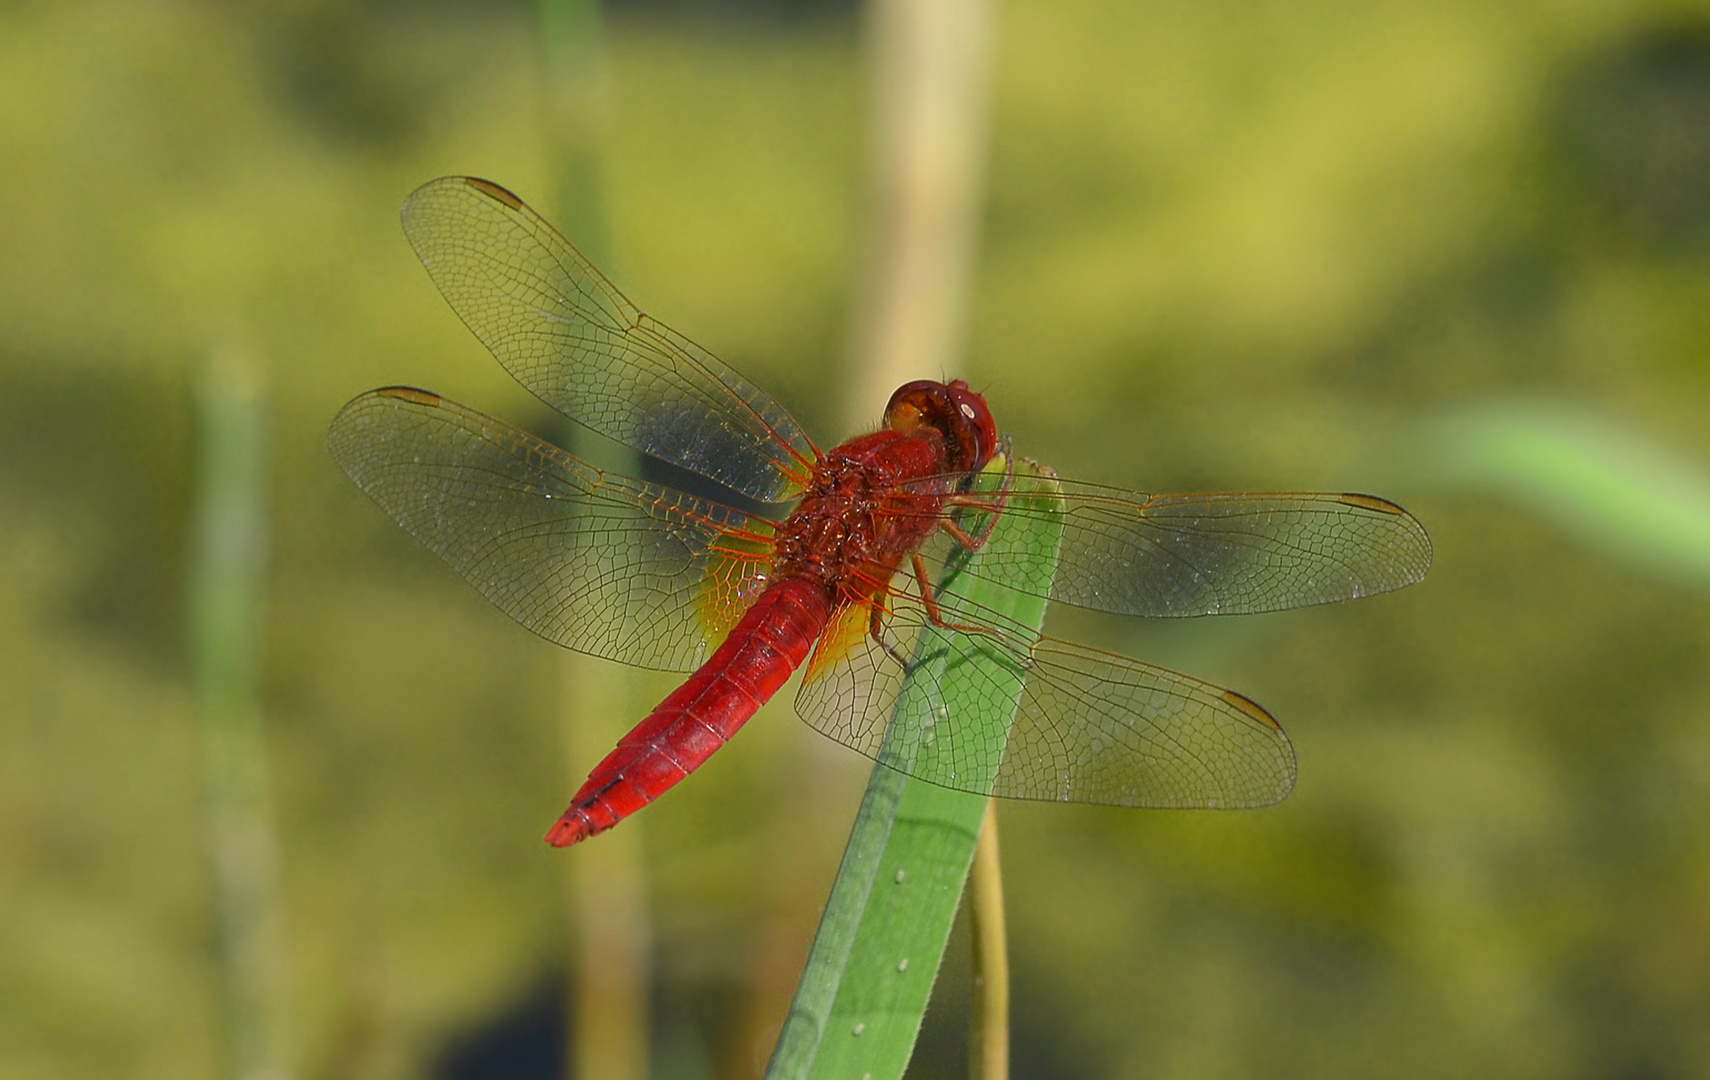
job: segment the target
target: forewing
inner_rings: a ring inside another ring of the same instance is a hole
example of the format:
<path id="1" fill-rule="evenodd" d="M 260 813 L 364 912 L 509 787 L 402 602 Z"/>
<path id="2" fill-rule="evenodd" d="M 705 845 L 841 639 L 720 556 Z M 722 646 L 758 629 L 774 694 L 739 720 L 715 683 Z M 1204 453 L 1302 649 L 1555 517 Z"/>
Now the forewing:
<path id="1" fill-rule="evenodd" d="M 1047 582 L 1017 548 L 982 553 L 971 573 L 1067 604 L 1125 615 L 1161 617 L 1256 613 L 1317 605 L 1391 591 L 1423 580 L 1432 560 L 1431 544 L 1421 524 L 1401 507 L 1377 497 L 1348 493 L 1253 493 L 1153 495 L 1062 480 L 1063 534 L 1056 574 Z M 956 543 L 942 532 L 925 548 L 929 563 L 941 566 Z M 1040 510 L 1021 504 L 1004 509 L 1016 525 L 1038 516 L 1040 528 L 1047 524 Z M 965 530 L 978 532 L 985 512 L 965 508 L 959 511 Z M 925 493 L 930 480 L 909 487 Z"/>
<path id="2" fill-rule="evenodd" d="M 771 524 L 727 507 L 593 468 L 542 440 L 429 392 L 396 386 L 363 394 L 346 405 L 332 422 L 327 445 L 342 470 L 395 520 L 505 612 L 542 637 L 580 652 L 645 667 L 684 672 L 696 668 L 763 587 L 769 566 Z"/>
<path id="3" fill-rule="evenodd" d="M 637 309 L 555 229 L 513 194 L 487 181 L 449 176 L 421 186 L 405 202 L 400 215 L 410 243 L 452 308 L 511 374 L 537 396 L 573 420 L 636 449 L 702 475 L 756 500 L 775 503 L 794 494 L 805 482 L 817 452 L 797 423 L 769 396 L 706 351 Z"/>
<path id="4" fill-rule="evenodd" d="M 1268 805 L 1288 796 L 1297 771 L 1292 746 L 1276 721 L 1257 704 L 1234 692 L 1134 659 L 1042 637 L 1028 650 L 993 617 L 993 633 L 936 632 L 932 647 L 917 656 L 925 614 L 901 600 L 887 622 L 887 640 L 913 664 L 936 664 L 984 673 L 973 681 L 974 700 L 950 700 L 934 692 L 934 682 L 918 680 L 903 694 L 905 667 L 870 637 L 834 633 L 823 640 L 797 697 L 797 711 L 807 723 L 829 737 L 876 760 L 885 745 L 885 762 L 917 778 L 954 789 L 1014 798 L 1160 808 L 1235 808 Z M 983 711 L 981 698 L 1007 695 L 1015 678 L 1024 680 L 1019 705 L 1008 733 L 965 721 Z M 981 763 L 999 759 L 993 740 L 1008 740 L 995 774 Z M 851 631 L 866 618 L 857 608 L 845 621 Z M 892 724 L 906 737 L 884 740 Z"/>

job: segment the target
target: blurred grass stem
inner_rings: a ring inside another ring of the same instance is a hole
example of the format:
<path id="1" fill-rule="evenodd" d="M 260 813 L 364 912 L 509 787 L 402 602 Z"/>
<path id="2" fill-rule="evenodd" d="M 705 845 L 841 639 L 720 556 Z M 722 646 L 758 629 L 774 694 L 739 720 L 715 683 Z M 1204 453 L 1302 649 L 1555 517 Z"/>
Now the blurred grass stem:
<path id="1" fill-rule="evenodd" d="M 566 866 L 568 914 L 577 943 L 567 1021 L 573 1041 L 565 1063 L 568 1077 L 643 1080 L 648 1076 L 651 939 L 647 914 L 648 894 L 642 841 L 643 833 L 632 818 L 619 828 L 564 853 L 551 853 Z M 612 747 L 634 711 L 632 681 L 611 663 L 571 653 L 563 665 L 566 709 L 565 735 L 569 773 L 576 781 Z"/>
<path id="2" fill-rule="evenodd" d="M 848 420 L 853 427 L 870 423 L 897 386 L 920 377 L 947 377 L 959 364 L 975 252 L 985 154 L 988 49 L 991 17 L 984 0 L 875 0 L 869 7 L 872 84 L 872 169 L 866 256 L 857 305 Z M 987 806 L 970 890 L 975 914 L 975 1011 L 970 1039 L 975 1077 L 1007 1075 L 1007 976 L 995 812 Z"/>
<path id="3" fill-rule="evenodd" d="M 873 0 L 866 12 L 870 108 L 868 197 L 863 255 L 854 306 L 844 419 L 847 433 L 871 427 L 894 389 L 907 381 L 957 368 L 977 222 L 985 132 L 987 13 L 985 0 Z M 820 893 L 821 868 L 809 860 L 779 859 L 778 909 L 765 931 L 732 1068 L 746 1076 L 746 1051 L 776 1029 L 778 1014 L 790 999 L 796 964 Z M 843 764 L 814 742 L 804 741 L 796 767 L 799 814 L 778 826 L 777 845 L 799 849 L 833 830 L 834 803 L 823 794 L 841 790 L 836 778 Z"/>
<path id="4" fill-rule="evenodd" d="M 204 746 L 206 801 L 213 891 L 222 969 L 222 1004 L 230 1076 L 238 1080 L 284 1080 L 291 1075 L 286 1059 L 281 930 L 277 886 L 277 844 L 267 801 L 267 754 L 257 685 L 266 525 L 265 505 L 267 418 L 260 376 L 250 353 L 230 345 L 215 352 L 199 373 L 195 394 L 199 427 L 194 554 L 190 577 L 191 634 L 197 700 Z"/>
<path id="5" fill-rule="evenodd" d="M 639 818 L 563 856 L 569 921 L 575 946 L 565 1018 L 571 1041 L 564 1062 L 565 1076 L 587 1080 L 646 1080 L 649 1069 L 651 936 L 647 917 L 648 891 L 644 853 L 645 819 Z M 556 215 L 571 242 L 610 274 L 614 268 L 604 204 L 601 164 L 606 112 L 600 8 L 596 0 L 540 0 L 538 6 L 549 127 L 547 141 L 558 205 Z M 570 652 L 563 660 L 563 722 L 569 792 L 577 788 L 589 767 L 605 755 L 636 716 L 635 679 L 621 666 Z M 580 431 L 567 424 L 565 444 L 575 452 Z M 621 457 L 611 463 L 622 470 Z"/>
<path id="6" fill-rule="evenodd" d="M 864 258 L 854 320 L 848 423 L 852 429 L 871 424 L 894 389 L 910 379 L 939 376 L 958 367 L 978 225 L 986 130 L 988 10 L 984 0 L 873 0 L 868 17 L 872 96 L 870 190 Z"/>
<path id="7" fill-rule="evenodd" d="M 973 968 L 970 1039 L 970 1080 L 1007 1080 L 1009 1069 L 1009 978 L 996 801 L 987 802 L 968 882 Z"/>

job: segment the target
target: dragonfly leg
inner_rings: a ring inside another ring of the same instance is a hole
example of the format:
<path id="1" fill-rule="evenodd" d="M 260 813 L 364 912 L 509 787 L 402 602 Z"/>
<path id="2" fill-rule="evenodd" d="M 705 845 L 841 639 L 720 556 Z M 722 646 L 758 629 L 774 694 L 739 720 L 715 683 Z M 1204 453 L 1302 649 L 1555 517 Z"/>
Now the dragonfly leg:
<path id="1" fill-rule="evenodd" d="M 913 572 L 920 590 L 922 602 L 929 620 L 938 628 L 957 632 L 973 634 L 996 634 L 993 628 L 974 625 L 951 623 L 944 620 L 933 589 L 929 581 L 924 560 L 917 552 L 912 559 Z"/>
<path id="2" fill-rule="evenodd" d="M 978 552 L 989 539 L 1007 502 L 1012 487 L 1014 472 L 1014 458 L 1009 435 L 1004 435 L 1002 440 L 1005 465 L 1005 474 L 996 499 L 965 495 L 952 495 L 945 501 L 948 506 L 970 508 L 988 513 L 987 520 L 978 534 L 971 534 L 953 519 L 947 518 L 940 524 L 960 545 L 970 551 Z"/>

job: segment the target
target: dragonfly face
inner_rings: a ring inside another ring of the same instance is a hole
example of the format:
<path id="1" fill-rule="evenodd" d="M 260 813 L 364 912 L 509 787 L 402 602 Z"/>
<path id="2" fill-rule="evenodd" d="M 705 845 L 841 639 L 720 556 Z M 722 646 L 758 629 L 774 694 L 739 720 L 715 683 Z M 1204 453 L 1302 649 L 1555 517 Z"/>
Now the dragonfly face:
<path id="1" fill-rule="evenodd" d="M 949 468 L 956 471 L 977 472 L 985 466 L 996 450 L 998 438 L 994 419 L 982 395 L 971 390 L 964 380 L 953 380 L 949 384 L 921 379 L 901 386 L 892 396 L 885 410 L 885 426 L 903 434 L 911 434 L 917 425 L 924 424 L 937 428 L 945 438 Z"/>

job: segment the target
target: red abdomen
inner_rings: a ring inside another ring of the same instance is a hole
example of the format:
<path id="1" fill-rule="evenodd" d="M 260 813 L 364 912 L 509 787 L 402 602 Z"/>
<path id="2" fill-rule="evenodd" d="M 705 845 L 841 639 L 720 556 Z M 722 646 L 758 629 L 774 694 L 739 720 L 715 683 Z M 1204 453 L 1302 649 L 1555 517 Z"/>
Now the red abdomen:
<path id="1" fill-rule="evenodd" d="M 804 577 L 790 576 L 773 583 L 760 597 L 709 660 L 621 740 L 615 750 L 597 766 L 547 836 L 549 843 L 562 848 L 605 830 L 653 800 L 699 766 L 746 722 L 789 678 L 804 661 L 829 618 L 833 599 L 827 589 Z"/>

